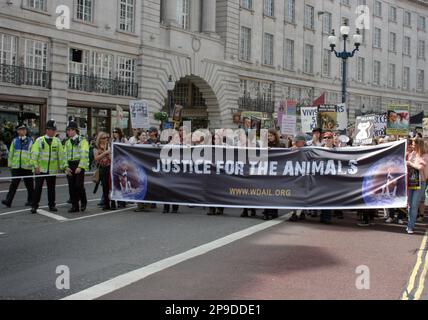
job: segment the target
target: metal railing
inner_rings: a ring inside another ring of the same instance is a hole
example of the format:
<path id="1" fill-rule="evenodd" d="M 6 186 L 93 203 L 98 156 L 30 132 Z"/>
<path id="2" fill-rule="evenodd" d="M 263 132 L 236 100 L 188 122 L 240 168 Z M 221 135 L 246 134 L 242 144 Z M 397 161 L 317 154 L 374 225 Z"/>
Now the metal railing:
<path id="1" fill-rule="evenodd" d="M 138 83 L 133 82 L 129 81 L 124 81 L 117 79 L 112 79 L 102 78 L 94 76 L 90 76 L 77 74 L 68 73 L 68 85 L 69 89 L 88 92 L 92 92 L 105 94 L 122 96 L 137 97 L 138 95 Z"/>
<path id="2" fill-rule="evenodd" d="M 50 88 L 51 82 L 51 73 L 52 72 L 38 69 L 33 69 L 20 66 L 11 65 L 5 64 L 0 64 L 0 82 L 13 84 L 18 85 L 38 86 L 39 87 Z"/>
<path id="3" fill-rule="evenodd" d="M 243 96 L 238 99 L 238 101 L 239 109 L 243 111 L 257 111 L 262 112 L 273 113 L 275 109 L 275 105 L 274 101 L 265 98 L 261 96 L 260 96 L 256 98 L 252 98 L 248 96 Z"/>

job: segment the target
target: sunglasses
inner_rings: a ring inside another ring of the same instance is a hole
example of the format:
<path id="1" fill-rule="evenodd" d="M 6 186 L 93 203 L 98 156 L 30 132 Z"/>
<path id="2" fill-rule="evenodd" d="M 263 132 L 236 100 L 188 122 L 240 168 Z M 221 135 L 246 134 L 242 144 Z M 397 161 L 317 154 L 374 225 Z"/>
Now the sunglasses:
<path id="1" fill-rule="evenodd" d="M 333 139 L 333 137 L 324 137 L 324 139 Z"/>

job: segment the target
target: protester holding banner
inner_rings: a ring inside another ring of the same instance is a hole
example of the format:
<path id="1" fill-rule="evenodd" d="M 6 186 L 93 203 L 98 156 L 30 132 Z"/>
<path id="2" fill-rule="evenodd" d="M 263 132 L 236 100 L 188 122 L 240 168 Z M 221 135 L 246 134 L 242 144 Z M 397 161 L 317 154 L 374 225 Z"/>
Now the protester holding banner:
<path id="1" fill-rule="evenodd" d="M 297 135 L 295 138 L 293 149 L 297 150 L 306 146 L 306 137 L 303 135 Z M 298 220 L 302 220 L 302 221 L 306 219 L 306 215 L 304 211 L 302 210 L 295 210 L 289 220 L 291 222 L 297 222 Z"/>
<path id="2" fill-rule="evenodd" d="M 113 143 L 127 143 L 127 139 L 124 136 L 123 131 L 119 128 L 114 128 L 113 133 Z"/>
<path id="3" fill-rule="evenodd" d="M 103 195 L 104 203 L 103 209 L 104 211 L 116 209 L 116 205 L 115 201 L 110 201 L 111 181 L 110 171 L 111 167 L 111 148 L 109 142 L 109 135 L 104 132 L 100 132 L 97 137 L 97 139 L 94 151 L 94 158 L 99 167 L 100 172 L 100 179 L 102 186 Z"/>
<path id="4" fill-rule="evenodd" d="M 128 141 L 129 144 L 134 145 L 139 143 L 140 141 L 140 136 L 142 132 L 140 129 L 133 129 L 133 135 Z"/>
<path id="5" fill-rule="evenodd" d="M 322 141 L 321 137 L 322 131 L 320 128 L 314 128 L 312 132 L 312 139 L 308 144 L 308 145 L 316 147 L 318 147 L 322 146 Z"/>
<path id="6" fill-rule="evenodd" d="M 410 154 L 408 158 L 407 165 L 409 169 L 409 187 L 408 185 L 409 193 L 409 220 L 407 230 L 408 234 L 413 234 L 415 226 L 419 208 L 421 200 L 425 191 L 428 171 L 427 167 L 428 165 L 428 156 L 425 152 L 424 140 L 417 138 L 412 141 L 412 148 L 413 150 Z"/>
<path id="7" fill-rule="evenodd" d="M 280 140 L 278 132 L 274 129 L 269 129 L 268 132 L 268 147 L 271 148 L 281 148 Z M 265 209 L 263 212 L 263 219 L 266 220 L 274 219 L 278 218 L 280 212 L 276 209 Z"/>
<path id="8" fill-rule="evenodd" d="M 330 131 L 326 131 L 323 135 L 323 143 L 325 148 L 333 150 L 335 149 L 334 144 L 334 134 Z M 331 224 L 332 212 L 331 210 L 321 210 L 320 222 L 326 224 Z"/>

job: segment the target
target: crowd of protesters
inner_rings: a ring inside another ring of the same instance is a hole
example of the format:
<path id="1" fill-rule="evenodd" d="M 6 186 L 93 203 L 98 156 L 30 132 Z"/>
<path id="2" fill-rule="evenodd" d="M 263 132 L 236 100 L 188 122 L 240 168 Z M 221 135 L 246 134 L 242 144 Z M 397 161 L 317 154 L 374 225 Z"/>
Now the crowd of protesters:
<path id="1" fill-rule="evenodd" d="M 105 132 L 99 132 L 96 136 L 89 140 L 89 161 L 88 170 L 97 170 L 99 175 L 97 186 L 102 185 L 102 198 L 99 204 L 104 210 L 113 210 L 127 207 L 125 202 L 115 202 L 110 199 L 112 184 L 110 172 L 112 163 L 111 162 L 112 143 L 121 143 L 133 145 L 145 144 L 150 145 L 160 145 L 166 143 L 181 145 L 196 145 L 205 144 L 204 135 L 191 134 L 185 127 L 180 127 L 176 134 L 169 137 L 168 141 L 162 141 L 158 128 L 153 127 L 148 130 L 133 129 L 133 134 L 129 138 L 125 137 L 120 128 L 115 128 L 112 132 L 112 136 Z M 386 223 L 404 224 L 406 216 L 408 221 L 407 232 L 410 234 L 414 233 L 416 222 L 422 222 L 424 216 L 428 174 L 428 141 L 419 136 L 408 139 L 407 162 L 407 167 L 416 170 L 419 174 L 422 182 L 419 188 L 409 190 L 409 202 L 407 210 L 403 209 L 384 209 L 383 216 Z M 313 130 L 312 135 L 299 134 L 292 138 L 288 136 L 282 136 L 276 129 L 268 129 L 267 141 L 267 148 L 288 148 L 297 149 L 305 147 L 321 147 L 334 150 L 354 145 L 352 138 L 333 131 L 322 132 L 319 128 Z M 295 222 L 305 220 L 309 217 L 315 218 L 319 217 L 321 223 L 332 224 L 332 218 L 343 219 L 343 212 L 330 210 L 297 210 L 292 213 L 290 221 Z M 231 145 L 241 147 L 251 146 L 260 147 L 260 141 L 250 141 L 248 134 L 244 129 L 233 141 L 228 141 L 225 131 L 217 130 L 212 136 L 212 144 L 219 145 Z M 358 226 L 369 226 L 374 224 L 375 217 L 379 214 L 377 210 L 362 210 L 358 212 L 359 218 Z M 264 209 L 261 217 L 266 220 L 276 219 L 280 215 L 277 209 Z M 240 217 L 257 217 L 257 210 L 253 208 L 244 208 Z M 223 215 L 226 209 L 219 207 L 206 208 L 208 215 Z M 179 213 L 179 206 L 164 204 L 162 213 Z M 155 204 L 139 204 L 135 212 L 143 212 L 157 207 Z M 378 139 L 374 139 L 374 144 L 380 144 L 394 141 L 392 137 L 385 137 Z M 0 143 L 1 157 L 7 159 L 8 153 L 8 148 Z M 13 197 L 1 202 L 9 207 Z M 33 201 L 29 195 L 29 203 Z M 49 206 L 54 207 L 53 201 Z M 190 134 L 190 138 L 184 135 Z M 17 187 L 15 182 L 13 189 Z M 70 191 L 71 199 L 73 193 Z"/>

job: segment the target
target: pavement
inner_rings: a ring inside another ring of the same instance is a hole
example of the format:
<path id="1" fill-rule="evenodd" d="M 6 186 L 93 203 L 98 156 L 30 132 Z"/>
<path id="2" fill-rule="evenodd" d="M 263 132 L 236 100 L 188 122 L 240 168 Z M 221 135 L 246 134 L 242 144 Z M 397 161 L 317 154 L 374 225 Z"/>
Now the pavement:
<path id="1" fill-rule="evenodd" d="M 390 299 L 415 298 L 428 299 L 427 269 L 428 265 L 426 233 L 428 222 L 418 225 L 417 234 L 410 236 L 405 233 L 405 226 L 385 225 L 379 217 L 375 226 L 367 228 L 356 227 L 356 213 L 348 213 L 343 220 L 334 219 L 333 225 L 320 225 L 318 219 L 310 218 L 304 222 L 292 223 L 287 221 L 288 212 L 281 211 L 283 217 L 267 223 L 260 218 L 260 211 L 257 218 L 240 218 L 240 210 L 226 209 L 224 216 L 207 216 L 202 208 L 180 207 L 180 214 L 162 214 L 160 207 L 149 212 L 136 213 L 132 204 L 125 209 L 105 213 L 96 206 L 101 193 L 92 194 L 93 184 L 89 181 L 86 186 L 90 201 L 87 212 L 78 214 L 67 214 L 68 187 L 65 178 L 57 180 L 57 201 L 60 211 L 54 215 L 31 215 L 25 206 L 26 190 L 17 193 L 13 208 L 0 207 L 0 299 L 45 299 L 86 298 L 106 300 L 113 299 L 178 299 L 182 300 L 211 299 L 219 300 L 230 299 Z M 64 265 L 69 272 L 69 288 L 58 287 Z M 0 198 L 4 198 L 9 183 L 0 182 Z M 46 191 L 42 194 L 43 206 L 47 202 Z"/>

